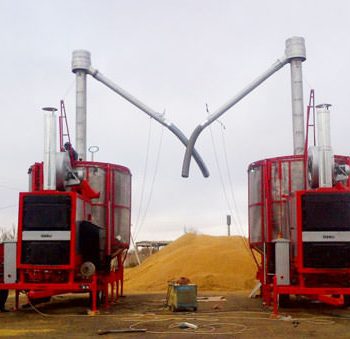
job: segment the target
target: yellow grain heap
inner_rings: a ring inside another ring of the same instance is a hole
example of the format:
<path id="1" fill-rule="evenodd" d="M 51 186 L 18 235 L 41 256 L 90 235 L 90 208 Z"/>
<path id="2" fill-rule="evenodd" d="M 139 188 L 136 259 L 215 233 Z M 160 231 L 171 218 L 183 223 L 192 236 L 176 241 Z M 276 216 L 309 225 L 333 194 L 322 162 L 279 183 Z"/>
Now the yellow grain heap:
<path id="1" fill-rule="evenodd" d="M 189 278 L 191 282 L 197 284 L 200 291 L 227 291 L 244 290 L 254 288 L 255 282 L 256 266 L 244 243 L 243 238 L 238 236 L 227 237 L 219 236 L 197 235 L 188 233 L 184 235 L 155 254 L 146 259 L 140 266 L 129 268 L 125 270 L 125 292 L 154 292 L 166 290 L 168 281 L 177 279 L 183 276 Z"/>

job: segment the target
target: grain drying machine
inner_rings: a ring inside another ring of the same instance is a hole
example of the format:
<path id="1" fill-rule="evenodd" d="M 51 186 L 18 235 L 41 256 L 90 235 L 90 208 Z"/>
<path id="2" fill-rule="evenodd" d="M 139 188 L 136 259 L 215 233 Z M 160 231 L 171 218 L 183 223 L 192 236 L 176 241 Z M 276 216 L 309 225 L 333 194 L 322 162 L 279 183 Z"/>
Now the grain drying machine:
<path id="1" fill-rule="evenodd" d="M 61 114 L 59 118 L 60 142 L 60 152 L 56 146 L 56 108 L 45 107 L 45 122 L 44 161 L 32 165 L 29 169 L 29 192 L 20 192 L 17 242 L 7 242 L 0 244 L 0 311 L 4 308 L 9 290 L 16 290 L 16 308 L 19 308 L 19 291 L 25 291 L 30 302 L 35 303 L 49 300 L 51 296 L 59 294 L 89 292 L 91 297 L 91 310 L 95 311 L 99 302 L 106 305 L 123 293 L 123 263 L 129 246 L 130 236 L 131 192 L 131 174 L 129 169 L 120 165 L 90 161 L 86 161 L 86 85 L 87 74 L 91 75 L 169 129 L 186 146 L 188 140 L 174 124 L 165 119 L 164 115 L 152 110 L 108 79 L 91 66 L 90 53 L 83 50 L 73 51 L 72 70 L 76 75 L 76 152 L 70 142 L 65 110 L 61 102 Z M 204 175 L 208 175 L 206 167 L 198 153 L 194 151 L 193 155 Z"/>
<path id="2" fill-rule="evenodd" d="M 266 159 L 252 163 L 248 168 L 249 190 L 248 198 L 249 222 L 249 244 L 254 253 L 259 255 L 256 261 L 258 269 L 257 276 L 263 300 L 267 305 L 274 304 L 276 313 L 278 305 L 288 300 L 290 295 L 304 296 L 335 305 L 349 305 L 350 299 L 350 156 L 333 155 L 330 139 L 330 105 L 325 104 L 315 107 L 313 90 L 311 94 L 307 112 L 307 123 L 304 125 L 302 62 L 306 60 L 305 44 L 303 37 L 293 37 L 286 40 L 285 53 L 264 73 L 211 115 L 192 132 L 184 158 L 182 176 L 188 177 L 192 150 L 199 135 L 204 129 L 268 78 L 286 64 L 290 63 L 291 77 L 293 135 L 294 155 Z M 311 126 L 314 132 L 314 145 L 309 147 L 308 137 Z"/>
<path id="3" fill-rule="evenodd" d="M 317 146 L 312 146 L 301 154 L 261 160 L 253 163 L 248 167 L 249 189 L 249 239 L 251 248 L 259 254 L 257 278 L 260 280 L 262 300 L 267 304 L 273 302 L 277 311 L 277 304 L 286 305 L 290 295 L 304 296 L 335 305 L 348 305 L 350 300 L 350 184 L 349 180 L 350 156 L 333 155 L 330 143 L 329 114 L 329 105 L 318 105 L 317 110 Z"/>
<path id="4" fill-rule="evenodd" d="M 56 122 L 55 109 L 46 108 L 45 116 L 46 136 L 44 162 L 33 164 L 29 169 L 29 192 L 21 192 L 19 198 L 19 211 L 17 243 L 4 243 L 3 281 L 0 285 L 0 289 L 8 290 L 12 289 L 16 290 L 17 308 L 19 291 L 26 291 L 30 302 L 48 301 L 53 295 L 71 292 L 90 292 L 92 299 L 92 310 L 96 310 L 97 301 L 108 303 L 109 288 L 112 295 L 116 292 L 116 297 L 123 292 L 123 261 L 129 246 L 130 230 L 131 184 L 131 174 L 128 168 L 118 165 L 78 160 L 74 149 L 66 142 L 66 150 L 56 153 Z"/>

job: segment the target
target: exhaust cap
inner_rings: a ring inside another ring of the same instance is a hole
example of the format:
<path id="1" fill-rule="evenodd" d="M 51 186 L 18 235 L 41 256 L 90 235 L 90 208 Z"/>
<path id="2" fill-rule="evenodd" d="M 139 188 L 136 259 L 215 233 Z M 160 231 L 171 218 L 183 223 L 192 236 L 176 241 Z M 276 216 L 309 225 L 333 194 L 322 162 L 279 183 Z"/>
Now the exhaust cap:
<path id="1" fill-rule="evenodd" d="M 305 41 L 303 37 L 292 37 L 286 40 L 286 45 L 285 54 L 287 58 L 287 59 L 291 60 L 292 59 L 298 58 L 305 62 L 306 58 L 306 54 Z"/>
<path id="2" fill-rule="evenodd" d="M 85 50 L 74 50 L 72 54 L 72 72 L 75 73 L 80 70 L 82 70 L 88 72 L 88 71 L 91 66 L 91 56 L 89 51 Z"/>

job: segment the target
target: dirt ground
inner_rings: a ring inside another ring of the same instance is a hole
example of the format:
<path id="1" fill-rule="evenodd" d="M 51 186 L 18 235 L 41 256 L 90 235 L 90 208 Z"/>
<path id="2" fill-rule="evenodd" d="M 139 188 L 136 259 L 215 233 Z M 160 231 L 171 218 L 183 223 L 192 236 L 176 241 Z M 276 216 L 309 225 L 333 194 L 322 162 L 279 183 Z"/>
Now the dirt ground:
<path id="1" fill-rule="evenodd" d="M 198 312 L 170 312 L 164 305 L 165 294 L 134 294 L 123 297 L 118 302 L 107 309 L 102 309 L 99 314 L 93 316 L 87 315 L 88 303 L 88 296 L 80 295 L 56 296 L 50 303 L 38 305 L 36 310 L 29 308 L 22 308 L 18 311 L 13 311 L 0 313 L 0 336 L 4 337 L 67 338 L 80 338 L 93 337 L 110 338 L 114 337 L 125 338 L 222 338 L 308 338 L 312 337 L 323 338 L 329 337 L 338 338 L 350 338 L 350 309 L 340 309 L 318 303 L 307 301 L 292 302 L 291 308 L 285 309 L 280 309 L 280 318 L 271 317 L 271 309 L 262 307 L 260 299 L 248 299 L 248 292 L 222 293 L 199 293 Z M 121 334 L 114 333 L 99 335 L 97 331 L 102 330 L 131 329 L 146 329 L 146 332 Z M 178 324 L 182 322 L 186 322 L 197 325 L 199 329 L 179 329 Z M 6 306 L 10 310 L 14 305 L 14 297 L 10 296 Z"/>

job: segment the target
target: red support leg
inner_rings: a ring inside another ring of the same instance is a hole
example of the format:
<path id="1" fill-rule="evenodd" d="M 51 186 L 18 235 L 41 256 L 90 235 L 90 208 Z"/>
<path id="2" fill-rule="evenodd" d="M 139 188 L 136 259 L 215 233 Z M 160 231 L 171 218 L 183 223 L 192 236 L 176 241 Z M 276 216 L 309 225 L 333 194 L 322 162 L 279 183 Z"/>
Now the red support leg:
<path id="1" fill-rule="evenodd" d="M 124 296 L 123 293 L 123 287 L 124 273 L 124 269 L 122 257 L 122 254 L 119 254 L 117 258 L 118 260 L 118 268 L 117 281 L 121 280 L 120 281 L 120 295 L 121 297 Z"/>
<path id="2" fill-rule="evenodd" d="M 111 283 L 111 302 L 114 302 L 114 278 Z"/>
<path id="3" fill-rule="evenodd" d="M 106 309 L 109 305 L 109 284 L 107 278 L 106 281 L 104 283 L 104 306 Z"/>
<path id="4" fill-rule="evenodd" d="M 19 310 L 19 292 L 17 289 L 15 292 L 15 310 Z"/>
<path id="5" fill-rule="evenodd" d="M 273 279 L 273 315 L 277 317 L 278 315 L 278 299 L 277 282 L 277 276 L 275 275 Z"/>
<path id="6" fill-rule="evenodd" d="M 124 273 L 123 267 L 121 268 L 122 272 L 121 270 L 120 283 L 120 296 L 123 297 L 124 295 L 123 289 Z"/>
<path id="7" fill-rule="evenodd" d="M 91 293 L 92 299 L 91 297 L 92 301 L 91 310 L 92 312 L 96 312 L 97 310 L 97 290 L 98 292 L 97 285 L 97 276 L 95 275 L 93 276 L 92 285 Z"/>

